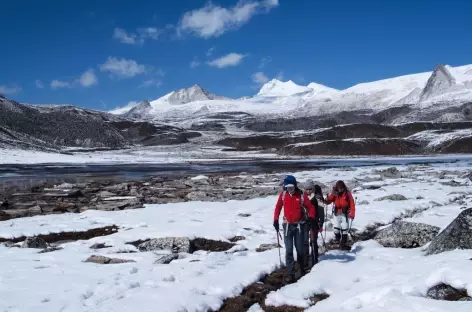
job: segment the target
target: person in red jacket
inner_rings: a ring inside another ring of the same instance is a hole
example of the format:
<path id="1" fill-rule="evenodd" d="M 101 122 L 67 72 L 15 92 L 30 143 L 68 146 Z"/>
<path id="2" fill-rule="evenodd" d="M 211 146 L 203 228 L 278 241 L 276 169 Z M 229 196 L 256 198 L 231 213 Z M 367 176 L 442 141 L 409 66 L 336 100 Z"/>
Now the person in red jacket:
<path id="1" fill-rule="evenodd" d="M 279 217 L 283 207 L 284 214 L 283 223 L 284 240 L 286 252 L 285 259 L 287 270 L 287 274 L 286 278 L 288 282 L 294 282 L 294 261 L 293 248 L 295 245 L 297 256 L 297 260 L 299 264 L 302 275 L 306 274 L 308 270 L 304 255 L 304 239 L 311 226 L 315 221 L 315 209 L 307 196 L 298 188 L 296 179 L 292 176 L 287 176 L 283 181 L 284 189 L 279 195 L 274 212 L 274 226 L 277 232 L 279 231 Z"/>
<path id="2" fill-rule="evenodd" d="M 349 225 L 348 219 L 354 220 L 356 209 L 354 199 L 352 195 L 348 190 L 344 182 L 342 181 L 338 181 L 333 188 L 333 192 L 327 197 L 327 204 L 334 203 L 334 208 L 333 213 L 335 217 L 334 231 L 336 240 L 340 245 L 341 250 L 344 248 L 348 238 Z"/>

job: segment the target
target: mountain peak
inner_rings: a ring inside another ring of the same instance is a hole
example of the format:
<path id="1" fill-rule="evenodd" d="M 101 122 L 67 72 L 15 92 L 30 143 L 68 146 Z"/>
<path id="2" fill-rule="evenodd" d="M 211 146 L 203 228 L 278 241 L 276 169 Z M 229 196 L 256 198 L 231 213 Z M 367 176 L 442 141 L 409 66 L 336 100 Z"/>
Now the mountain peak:
<path id="1" fill-rule="evenodd" d="M 447 66 L 441 65 L 437 65 L 435 69 L 428 80 L 424 88 L 419 101 L 422 101 L 432 97 L 450 88 L 456 84 L 456 80 L 455 80 Z"/>
<path id="2" fill-rule="evenodd" d="M 126 117 L 134 119 L 141 119 L 145 118 L 146 114 L 147 116 L 152 107 L 149 101 L 145 100 L 138 103 L 132 108 L 127 112 L 122 115 Z"/>
<path id="3" fill-rule="evenodd" d="M 311 90 L 307 87 L 298 85 L 291 80 L 284 82 L 277 79 L 273 79 L 263 85 L 257 95 L 260 96 L 288 96 L 293 95 L 298 93 L 302 93 Z"/>

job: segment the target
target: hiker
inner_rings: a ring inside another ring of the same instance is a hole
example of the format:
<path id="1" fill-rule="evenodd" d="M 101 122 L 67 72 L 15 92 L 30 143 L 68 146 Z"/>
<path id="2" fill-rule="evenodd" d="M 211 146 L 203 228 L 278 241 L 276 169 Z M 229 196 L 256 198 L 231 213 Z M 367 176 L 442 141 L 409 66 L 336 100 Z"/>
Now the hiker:
<path id="1" fill-rule="evenodd" d="M 335 239 L 338 244 L 339 242 L 340 249 L 344 249 L 346 245 L 348 239 L 349 223 L 348 219 L 354 220 L 355 216 L 355 203 L 352 194 L 348 190 L 344 182 L 342 181 L 337 181 L 333 189 L 331 194 L 327 196 L 326 204 L 334 203 L 333 214 L 335 217 L 334 227 Z"/>
<path id="2" fill-rule="evenodd" d="M 303 249 L 305 228 L 313 224 L 316 213 L 314 207 L 307 196 L 298 188 L 296 179 L 292 176 L 287 176 L 284 180 L 283 184 L 284 190 L 279 194 L 274 213 L 274 221 L 273 225 L 277 232 L 279 231 L 279 217 L 283 206 L 284 211 L 283 224 L 283 233 L 286 252 L 285 259 L 287 270 L 286 282 L 290 283 L 294 281 L 294 263 L 293 248 L 295 244 L 297 256 L 297 260 L 299 264 L 302 275 L 307 274 L 307 263 L 304 262 L 305 258 Z"/>
<path id="3" fill-rule="evenodd" d="M 316 218 L 311 226 L 311 236 L 308 230 L 306 234 L 306 240 L 308 240 L 308 236 L 310 236 L 312 241 L 312 247 L 313 265 L 319 262 L 318 238 L 319 232 L 322 232 L 325 219 L 325 213 L 324 208 L 319 202 L 325 202 L 323 196 L 321 188 L 319 185 L 315 185 L 312 180 L 308 180 L 305 184 L 305 190 L 306 194 L 310 200 L 315 209 L 316 213 L 315 214 Z M 309 244 L 307 243 L 305 247 L 306 259 L 308 259 Z"/>

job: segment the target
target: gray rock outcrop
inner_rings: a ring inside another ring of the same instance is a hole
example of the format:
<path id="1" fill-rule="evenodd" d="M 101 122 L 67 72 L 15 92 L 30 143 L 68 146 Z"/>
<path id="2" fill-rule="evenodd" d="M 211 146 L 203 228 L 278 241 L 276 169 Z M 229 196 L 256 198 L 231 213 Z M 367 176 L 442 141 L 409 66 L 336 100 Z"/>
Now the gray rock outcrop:
<path id="1" fill-rule="evenodd" d="M 158 238 L 149 240 L 138 245 L 137 248 L 141 251 L 167 250 L 169 250 L 175 253 L 190 253 L 191 249 L 191 243 L 189 238 L 185 237 L 168 237 L 164 238 Z"/>
<path id="2" fill-rule="evenodd" d="M 125 259 L 111 258 L 103 256 L 92 255 L 84 261 L 87 262 L 99 264 L 114 264 L 127 263 L 136 262 L 133 260 Z"/>
<path id="3" fill-rule="evenodd" d="M 445 230 L 444 230 L 436 237 L 433 240 L 426 250 L 426 254 L 429 255 L 436 254 L 457 249 L 472 249 L 472 208 L 467 208 L 469 209 L 464 210 L 449 224 Z"/>
<path id="4" fill-rule="evenodd" d="M 391 195 L 385 196 L 374 200 L 377 201 L 384 201 L 388 200 L 395 201 L 401 201 L 406 200 L 408 199 L 404 196 L 400 194 L 395 194 Z"/>
<path id="5" fill-rule="evenodd" d="M 23 243 L 21 247 L 22 248 L 33 248 L 44 249 L 48 247 L 48 245 L 46 241 L 43 238 L 39 237 L 27 237 Z"/>
<path id="6" fill-rule="evenodd" d="M 178 254 L 172 253 L 174 254 L 165 255 L 161 256 L 158 260 L 155 261 L 154 264 L 168 264 L 174 260 L 178 259 L 179 258 Z"/>
<path id="7" fill-rule="evenodd" d="M 442 283 L 437 285 L 430 288 L 427 292 L 426 296 L 431 299 L 439 300 L 452 301 L 470 301 L 466 299 L 471 297 L 467 297 L 467 292 L 464 290 L 459 290 L 449 285 Z"/>
<path id="8" fill-rule="evenodd" d="M 418 223 L 399 221 L 397 221 L 390 226 L 377 232 L 374 237 L 375 240 L 384 247 L 405 248 L 414 248 L 422 246 L 426 244 L 436 237 L 440 229 L 439 227 Z"/>

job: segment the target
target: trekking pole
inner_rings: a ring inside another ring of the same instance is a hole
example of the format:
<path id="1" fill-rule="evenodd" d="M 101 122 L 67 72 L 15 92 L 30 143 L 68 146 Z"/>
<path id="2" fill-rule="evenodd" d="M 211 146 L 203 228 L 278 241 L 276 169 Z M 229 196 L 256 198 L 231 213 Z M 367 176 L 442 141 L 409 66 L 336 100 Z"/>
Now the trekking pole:
<path id="1" fill-rule="evenodd" d="M 282 261 L 280 247 L 281 249 L 280 241 L 281 237 L 280 232 L 276 230 L 277 234 L 278 250 L 279 255 L 280 267 L 282 267 Z"/>

